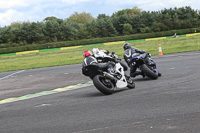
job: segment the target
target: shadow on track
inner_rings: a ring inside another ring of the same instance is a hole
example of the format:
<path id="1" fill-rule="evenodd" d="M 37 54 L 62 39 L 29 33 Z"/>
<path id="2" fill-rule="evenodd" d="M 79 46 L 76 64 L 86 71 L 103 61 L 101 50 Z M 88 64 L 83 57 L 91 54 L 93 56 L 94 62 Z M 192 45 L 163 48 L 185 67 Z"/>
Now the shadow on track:
<path id="1" fill-rule="evenodd" d="M 148 81 L 153 81 L 155 80 L 148 77 L 142 78 L 144 77 L 139 78 L 141 77 L 136 77 L 138 78 L 133 78 L 134 82 L 141 82 L 145 81 L 143 82 Z M 157 78 L 157 80 L 158 80 L 158 79 Z"/>

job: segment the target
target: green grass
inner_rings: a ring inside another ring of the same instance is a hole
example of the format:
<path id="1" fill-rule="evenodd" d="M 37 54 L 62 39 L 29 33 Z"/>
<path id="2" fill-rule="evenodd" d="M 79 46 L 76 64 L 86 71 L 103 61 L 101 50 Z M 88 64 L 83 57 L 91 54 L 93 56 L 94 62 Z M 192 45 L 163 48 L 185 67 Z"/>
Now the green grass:
<path id="1" fill-rule="evenodd" d="M 83 51 L 87 50 L 91 50 L 95 47 L 94 45 L 90 46 L 87 45 L 87 47 L 84 47 L 70 50 L 54 51 L 49 52 L 33 53 L 25 55 L 21 55 L 5 56 L 0 57 L 0 72 L 2 72 L 20 70 L 39 68 L 45 67 L 58 66 L 65 65 L 82 63 L 83 59 Z M 200 49 L 200 36 L 194 36 L 190 37 L 174 38 L 162 39 L 164 40 L 145 41 L 131 42 L 132 46 L 146 51 L 152 54 L 153 55 L 158 55 L 158 47 L 160 43 L 162 45 L 161 46 L 163 54 L 167 54 L 174 53 L 190 51 L 199 51 Z M 100 49 L 106 49 L 110 51 L 110 52 L 115 51 L 115 52 L 118 56 L 122 58 L 124 52 L 123 47 L 122 49 L 123 44 L 116 44 L 114 45 L 98 45 L 96 46 Z"/>

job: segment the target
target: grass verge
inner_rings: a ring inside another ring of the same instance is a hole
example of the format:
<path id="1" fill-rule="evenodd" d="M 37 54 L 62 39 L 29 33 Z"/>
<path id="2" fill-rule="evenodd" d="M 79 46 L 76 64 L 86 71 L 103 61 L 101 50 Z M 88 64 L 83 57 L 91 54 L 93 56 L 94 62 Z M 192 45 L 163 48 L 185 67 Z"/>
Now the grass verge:
<path id="1" fill-rule="evenodd" d="M 36 53 L 32 53 L 25 55 L 20 55 L 8 56 L 0 57 L 0 72 L 2 72 L 20 70 L 39 68 L 45 67 L 58 66 L 65 65 L 82 63 L 83 59 L 82 53 L 86 50 L 92 50 L 93 47 L 94 49 L 94 45 L 90 46 L 80 48 L 57 51 L 47 52 Z M 200 49 L 200 36 L 190 36 L 192 37 L 176 38 L 171 38 L 160 40 L 147 41 L 131 42 L 132 46 L 146 51 L 152 54 L 153 55 L 158 55 L 158 45 L 161 44 L 161 46 L 163 54 L 177 53 L 181 52 L 192 51 L 199 51 Z M 122 58 L 124 52 L 123 47 L 122 49 L 123 44 L 115 44 L 113 45 L 98 45 L 97 47 L 100 49 L 106 49 L 112 52 L 113 50 L 120 57 Z"/>

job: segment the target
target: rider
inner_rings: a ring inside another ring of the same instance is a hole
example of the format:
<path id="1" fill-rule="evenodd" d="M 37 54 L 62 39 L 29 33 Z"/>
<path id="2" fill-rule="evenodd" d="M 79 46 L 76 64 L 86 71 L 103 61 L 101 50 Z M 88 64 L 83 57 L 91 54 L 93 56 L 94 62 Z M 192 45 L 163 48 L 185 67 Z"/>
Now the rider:
<path id="1" fill-rule="evenodd" d="M 98 64 L 97 60 L 96 59 L 92 54 L 93 53 L 89 50 L 85 51 L 83 53 L 84 60 L 82 64 L 82 67 L 88 66 L 89 65 Z"/>
<path id="2" fill-rule="evenodd" d="M 132 57 L 132 55 L 138 53 L 138 54 L 142 54 L 147 53 L 146 60 L 149 66 L 150 65 L 155 65 L 154 63 L 150 61 L 150 56 L 146 51 L 138 49 L 139 48 L 132 48 L 130 43 L 124 43 L 123 47 L 125 52 L 124 53 L 124 58 L 126 62 L 130 68 L 130 76 L 133 77 L 137 76 L 138 75 L 142 75 L 144 77 L 146 76 L 140 71 L 136 71 L 137 67 L 131 63 Z"/>
<path id="3" fill-rule="evenodd" d="M 113 70 L 114 64 L 112 62 L 100 63 L 99 63 L 92 53 L 91 51 L 87 50 L 88 51 L 84 51 L 83 54 L 84 60 L 82 64 L 82 68 L 86 68 L 84 67 L 91 65 L 96 65 L 102 68 L 103 69 L 107 69 L 108 72 L 112 74 L 114 73 L 114 68 Z M 85 76 L 86 72 L 85 69 L 82 69 L 82 72 Z"/>
<path id="4" fill-rule="evenodd" d="M 94 56 L 97 60 L 99 62 L 105 62 L 109 61 L 114 60 L 114 59 L 111 54 L 110 55 L 108 50 L 100 50 L 97 48 L 93 48 L 92 51 Z"/>
<path id="5" fill-rule="evenodd" d="M 98 60 L 99 59 L 103 59 L 104 57 L 108 57 L 108 54 L 104 53 L 104 51 L 102 50 L 97 49 L 99 48 L 93 48 L 92 50 L 94 57 Z"/>
<path id="6" fill-rule="evenodd" d="M 108 50 L 100 50 L 97 48 L 93 48 L 92 50 L 95 58 L 96 58 L 98 62 L 106 62 L 110 61 L 119 62 L 122 66 L 124 69 L 124 71 L 127 71 L 128 69 L 127 65 L 125 63 L 121 62 L 121 59 L 113 52 L 110 53 Z"/>

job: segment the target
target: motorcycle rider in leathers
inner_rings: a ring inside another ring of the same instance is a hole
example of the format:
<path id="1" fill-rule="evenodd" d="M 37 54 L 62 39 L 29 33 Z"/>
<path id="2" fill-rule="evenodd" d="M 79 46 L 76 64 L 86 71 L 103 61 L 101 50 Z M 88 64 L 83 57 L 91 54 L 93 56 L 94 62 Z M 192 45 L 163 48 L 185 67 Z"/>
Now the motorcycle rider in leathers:
<path id="1" fill-rule="evenodd" d="M 124 69 L 124 71 L 127 71 L 128 69 L 127 65 L 121 61 L 121 59 L 114 53 L 116 52 L 111 52 L 111 53 L 107 50 L 99 50 L 98 48 L 94 48 L 92 49 L 94 57 L 96 58 L 98 62 L 111 61 L 117 62 L 115 61 L 118 60 L 118 61 Z"/>
<path id="2" fill-rule="evenodd" d="M 133 64 L 131 63 L 132 57 L 133 54 L 137 53 L 142 54 L 147 53 L 146 60 L 149 66 L 150 65 L 156 65 L 155 63 L 151 62 L 150 57 L 151 57 L 150 54 L 149 55 L 146 51 L 138 49 L 139 48 L 132 48 L 130 43 L 124 43 L 123 47 L 125 51 L 124 54 L 124 59 L 130 68 L 130 76 L 132 77 L 136 77 L 138 75 L 142 75 L 144 77 L 146 76 L 140 71 L 136 71 L 137 67 Z"/>

